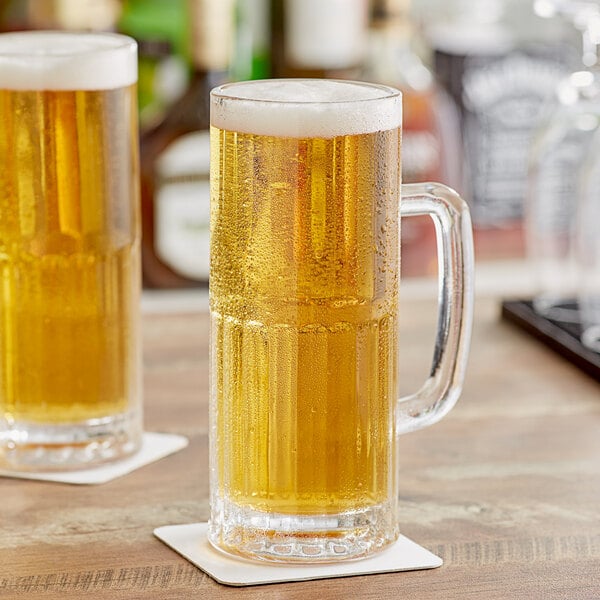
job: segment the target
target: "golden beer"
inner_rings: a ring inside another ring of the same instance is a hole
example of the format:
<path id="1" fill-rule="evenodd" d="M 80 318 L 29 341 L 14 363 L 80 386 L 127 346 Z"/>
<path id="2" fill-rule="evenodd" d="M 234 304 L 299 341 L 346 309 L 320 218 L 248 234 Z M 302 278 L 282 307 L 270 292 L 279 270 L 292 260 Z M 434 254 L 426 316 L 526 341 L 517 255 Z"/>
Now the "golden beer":
<path id="1" fill-rule="evenodd" d="M 379 504 L 388 498 L 394 434 L 392 411 L 396 390 L 398 231 L 391 217 L 397 209 L 399 129 L 333 138 L 283 138 L 218 130 L 213 132 L 219 191 L 213 211 L 212 268 L 211 274 L 214 353 L 213 359 L 217 429 L 220 442 L 219 475 L 222 491 L 231 502 L 259 510 L 296 514 L 333 513 Z"/>
<path id="2" fill-rule="evenodd" d="M 65 65 L 50 65 L 39 80 L 33 72 L 29 81 L 16 70 L 0 76 L 0 165 L 0 341 L 0 431 L 0 440 L 25 439 L 28 445 L 68 445 L 71 433 L 78 446 L 85 446 L 85 431 L 76 431 L 78 424 L 92 424 L 90 436 L 109 445 L 113 435 L 133 449 L 139 442 L 139 367 L 138 318 L 140 253 L 138 200 L 137 112 L 135 74 L 131 74 L 129 48 L 125 66 L 111 55 L 105 58 L 113 71 L 86 63 L 86 53 L 112 51 L 112 42 L 131 39 L 115 36 L 94 36 L 41 33 L 32 43 L 45 44 L 48 37 L 54 48 L 83 48 L 83 57 Z M 111 420 L 136 421 L 119 425 L 123 431 L 111 431 Z M 20 43 L 28 42 L 27 34 L 9 34 Z M 96 72 L 81 74 L 81 66 Z M 136 439 L 124 440 L 129 432 Z M 0 38 L 0 56 L 5 46 Z M 60 439 L 51 439 L 57 431 Z"/>

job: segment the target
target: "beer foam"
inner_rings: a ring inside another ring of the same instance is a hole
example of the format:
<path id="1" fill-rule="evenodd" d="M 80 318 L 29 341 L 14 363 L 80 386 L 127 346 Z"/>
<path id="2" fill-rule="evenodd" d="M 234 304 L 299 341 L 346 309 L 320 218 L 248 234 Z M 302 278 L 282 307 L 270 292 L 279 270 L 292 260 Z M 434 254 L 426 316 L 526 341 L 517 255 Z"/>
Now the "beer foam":
<path id="1" fill-rule="evenodd" d="M 0 89 L 23 90 L 98 90 L 111 89 L 131 85 L 137 81 L 137 43 L 131 38 L 119 34 L 81 33 L 58 31 L 31 31 L 0 34 Z"/>
<path id="2" fill-rule="evenodd" d="M 211 124 L 221 129 L 253 134 L 283 137 L 318 137 L 329 138 L 341 135 L 350 135 L 394 129 L 401 125 L 402 111 L 401 93 L 393 88 L 359 82 L 318 79 L 281 79 L 277 80 L 251 81 L 223 85 L 213 90 L 211 96 Z"/>

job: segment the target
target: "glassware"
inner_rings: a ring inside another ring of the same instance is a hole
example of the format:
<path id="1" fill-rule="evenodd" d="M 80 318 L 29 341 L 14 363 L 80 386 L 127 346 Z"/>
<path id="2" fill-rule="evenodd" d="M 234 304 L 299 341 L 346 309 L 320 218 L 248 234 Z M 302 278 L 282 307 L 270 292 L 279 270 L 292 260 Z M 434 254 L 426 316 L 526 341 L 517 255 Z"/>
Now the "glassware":
<path id="1" fill-rule="evenodd" d="M 558 85 L 555 102 L 547 113 L 531 145 L 529 164 L 526 212 L 526 231 L 527 253 L 536 282 L 537 289 L 533 302 L 535 310 L 542 315 L 562 322 L 577 322 L 579 318 L 577 303 L 577 275 L 573 252 L 573 229 L 579 198 L 577 181 L 580 167 L 586 156 L 592 136 L 600 124 L 600 71 L 597 64 L 596 47 L 600 40 L 600 6 L 593 2 L 573 2 L 566 0 L 538 2 L 538 10 L 546 11 L 550 5 L 582 31 L 582 60 L 587 69 L 574 72 Z"/>
<path id="2" fill-rule="evenodd" d="M 535 16 L 529 2 L 501 0 L 457 0 L 458 11 L 456 17 L 429 25 L 428 32 L 429 41 L 435 51 L 435 70 L 437 79 L 446 88 L 458 107 L 461 120 L 465 180 L 462 187 L 469 202 L 474 222 L 476 242 L 483 254 L 519 254 L 517 244 L 522 246 L 522 222 L 527 170 L 527 154 L 532 134 L 538 125 L 541 107 L 555 90 L 556 84 L 571 70 L 564 65 L 568 60 L 560 36 L 562 31 L 547 27 L 550 23 Z"/>
<path id="3" fill-rule="evenodd" d="M 411 0 L 373 0 L 369 39 L 369 53 L 363 69 L 361 79 L 394 87 L 402 92 L 403 104 L 402 142 L 403 146 L 402 177 L 405 183 L 416 182 L 437 181 L 454 187 L 461 184 L 460 157 L 461 149 L 460 132 L 457 114 L 453 104 L 441 88 L 435 85 L 433 75 L 415 51 L 414 29 L 411 17 Z M 435 233 L 429 217 L 419 217 L 402 221 L 403 254 L 402 259 L 402 276 L 408 276 L 436 274 L 436 252 Z"/>
<path id="4" fill-rule="evenodd" d="M 191 29 L 191 44 L 193 69 L 186 91 L 169 109 L 162 120 L 141 134 L 141 174 L 143 245 L 142 265 L 144 285 L 149 288 L 183 288 L 207 286 L 209 271 L 209 162 L 210 158 L 209 137 L 209 94 L 211 89 L 227 80 L 233 34 L 233 0 L 190 0 L 188 4 Z"/>
<path id="5" fill-rule="evenodd" d="M 579 316 L 581 331 L 581 340 L 584 346 L 596 352 L 600 352 L 600 129 L 595 134 L 590 146 L 581 174 L 574 242 L 576 265 L 577 263 Z"/>
<path id="6" fill-rule="evenodd" d="M 136 43 L 131 38 L 113 34 L 50 32 L 23 32 L 0 35 L 0 224 L 0 412 L 0 462 L 3 468 L 40 470 L 82 467 L 128 455 L 140 446 L 142 421 L 139 322 L 140 246 L 138 139 L 136 91 L 137 65 Z"/>
<path id="7" fill-rule="evenodd" d="M 211 104 L 211 235 L 211 388 L 210 441 L 211 501 L 210 541 L 218 548 L 252 558 L 274 561 L 333 561 L 364 556 L 394 542 L 398 535 L 396 435 L 432 424 L 448 413 L 460 395 L 465 369 L 472 316 L 472 236 L 468 208 L 455 192 L 439 184 L 409 184 L 400 189 L 401 92 L 389 87 L 355 82 L 305 79 L 237 83 L 214 89 Z M 431 375 L 419 392 L 398 402 L 398 351 L 399 215 L 431 215 L 439 232 L 440 317 Z"/>

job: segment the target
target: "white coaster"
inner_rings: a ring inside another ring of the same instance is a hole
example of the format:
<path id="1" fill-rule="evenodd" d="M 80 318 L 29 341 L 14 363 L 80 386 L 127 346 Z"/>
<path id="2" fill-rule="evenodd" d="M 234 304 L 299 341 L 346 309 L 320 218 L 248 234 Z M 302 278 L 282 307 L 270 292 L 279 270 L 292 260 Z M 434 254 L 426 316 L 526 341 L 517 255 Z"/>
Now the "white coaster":
<path id="1" fill-rule="evenodd" d="M 57 482 L 62 483 L 86 485 L 95 484 L 102 484 L 127 474 L 137 469 L 178 451 L 188 446 L 188 439 L 184 436 L 172 434 L 144 432 L 142 440 L 142 446 L 137 453 L 122 460 L 83 470 L 69 471 L 53 471 L 35 472 L 0 470 L 0 477 L 6 477 Z"/>
<path id="2" fill-rule="evenodd" d="M 160 527 L 154 530 L 154 535 L 170 547 L 209 575 L 219 583 L 234 586 L 243 586 L 371 574 L 435 568 L 442 565 L 442 559 L 402 535 L 396 543 L 385 550 L 373 556 L 358 560 L 318 565 L 301 565 L 267 564 L 229 556 L 214 549 L 207 540 L 208 523 L 191 524 Z"/>

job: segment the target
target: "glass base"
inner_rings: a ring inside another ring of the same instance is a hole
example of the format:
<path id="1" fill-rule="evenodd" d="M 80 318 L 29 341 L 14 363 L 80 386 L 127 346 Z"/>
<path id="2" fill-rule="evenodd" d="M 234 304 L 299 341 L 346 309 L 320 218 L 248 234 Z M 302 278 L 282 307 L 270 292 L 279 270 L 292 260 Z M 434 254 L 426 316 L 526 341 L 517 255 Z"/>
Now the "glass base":
<path id="1" fill-rule="evenodd" d="M 135 412 L 67 424 L 43 424 L 19 421 L 7 423 L 0 418 L 0 468 L 7 470 L 24 471 L 50 471 L 83 469 L 119 459 L 132 454 L 138 450 L 141 444 L 142 435 L 141 416 Z"/>
<path id="2" fill-rule="evenodd" d="M 534 298 L 533 305 L 536 312 L 543 317 L 556 321 L 567 323 L 578 323 L 580 317 L 578 304 L 575 301 L 543 296 L 543 297 Z"/>
<path id="3" fill-rule="evenodd" d="M 238 506 L 226 501 L 219 501 L 213 506 L 208 536 L 211 544 L 219 551 L 255 560 L 278 562 L 321 563 L 362 558 L 383 549 L 397 540 L 399 533 L 397 523 L 396 507 L 389 503 L 336 514 L 314 515 L 290 515 L 278 513 L 268 513 Z"/>
<path id="4" fill-rule="evenodd" d="M 581 341 L 584 346 L 592 351 L 600 353 L 600 325 L 593 325 L 587 326 L 584 323 L 581 337 Z"/>

